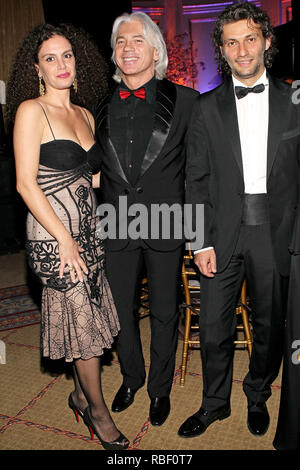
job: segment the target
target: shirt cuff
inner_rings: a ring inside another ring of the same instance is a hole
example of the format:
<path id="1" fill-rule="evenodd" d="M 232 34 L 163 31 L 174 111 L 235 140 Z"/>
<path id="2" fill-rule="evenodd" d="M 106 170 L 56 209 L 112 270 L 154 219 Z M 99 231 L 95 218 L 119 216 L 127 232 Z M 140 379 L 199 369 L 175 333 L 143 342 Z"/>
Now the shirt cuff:
<path id="1" fill-rule="evenodd" d="M 195 254 L 206 251 L 214 248 L 212 247 L 207 247 L 199 250 L 195 250 L 194 253 Z"/>

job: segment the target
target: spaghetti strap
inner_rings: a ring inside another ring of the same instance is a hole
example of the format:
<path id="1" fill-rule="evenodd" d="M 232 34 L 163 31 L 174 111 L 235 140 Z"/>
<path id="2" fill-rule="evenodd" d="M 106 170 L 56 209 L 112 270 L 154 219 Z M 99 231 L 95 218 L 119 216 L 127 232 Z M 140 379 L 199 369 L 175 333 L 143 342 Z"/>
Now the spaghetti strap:
<path id="1" fill-rule="evenodd" d="M 83 108 L 79 108 L 82 110 L 83 110 L 86 116 L 90 130 L 93 137 L 95 137 L 92 128 L 88 115 L 85 109 Z"/>
<path id="2" fill-rule="evenodd" d="M 44 108 L 40 102 L 38 101 L 37 101 L 40 105 L 44 113 L 48 123 L 50 129 L 54 140 L 56 140 L 56 139 L 51 126 L 48 118 Z"/>

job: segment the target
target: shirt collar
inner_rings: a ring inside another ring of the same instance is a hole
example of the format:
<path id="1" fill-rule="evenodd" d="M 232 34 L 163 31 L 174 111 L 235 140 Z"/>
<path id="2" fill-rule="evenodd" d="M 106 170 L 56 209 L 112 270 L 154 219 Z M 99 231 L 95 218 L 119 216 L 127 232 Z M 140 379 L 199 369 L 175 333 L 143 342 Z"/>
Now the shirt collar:
<path id="1" fill-rule="evenodd" d="M 146 88 L 145 89 L 145 93 L 146 99 L 145 97 L 146 102 L 147 102 L 151 104 L 155 102 L 156 96 L 156 89 L 157 81 L 155 77 L 153 76 L 149 81 L 142 85 L 138 89 L 142 87 Z M 134 90 L 129 90 L 129 89 L 122 79 L 119 86 L 122 90 L 123 89 L 131 91 L 136 91 Z"/>
<path id="2" fill-rule="evenodd" d="M 268 86 L 269 82 L 267 77 L 266 68 L 263 73 L 259 78 L 251 87 L 251 88 L 259 84 L 263 84 L 266 86 Z M 237 79 L 232 75 L 233 85 L 236 86 L 240 86 L 247 87 L 246 85 Z"/>

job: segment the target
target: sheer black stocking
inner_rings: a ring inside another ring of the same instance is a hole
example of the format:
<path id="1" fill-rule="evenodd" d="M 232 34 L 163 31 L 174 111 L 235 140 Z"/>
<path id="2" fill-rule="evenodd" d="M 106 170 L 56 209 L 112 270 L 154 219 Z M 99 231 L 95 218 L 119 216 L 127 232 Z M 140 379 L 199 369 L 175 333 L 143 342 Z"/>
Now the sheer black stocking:
<path id="1" fill-rule="evenodd" d="M 75 404 L 83 411 L 89 405 L 91 415 L 96 431 L 104 441 L 110 442 L 118 438 L 119 433 L 111 417 L 108 409 L 105 403 L 102 391 L 101 378 L 100 360 L 97 356 L 87 360 L 78 359 L 74 361 L 74 374 L 75 390 L 73 393 L 73 399 Z"/>

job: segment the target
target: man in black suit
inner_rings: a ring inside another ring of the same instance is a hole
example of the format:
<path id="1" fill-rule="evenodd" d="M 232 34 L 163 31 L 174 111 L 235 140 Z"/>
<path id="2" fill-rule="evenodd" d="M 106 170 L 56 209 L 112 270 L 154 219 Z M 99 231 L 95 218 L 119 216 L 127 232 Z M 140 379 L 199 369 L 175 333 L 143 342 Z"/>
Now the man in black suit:
<path id="1" fill-rule="evenodd" d="M 248 427 L 251 433 L 262 436 L 267 430 L 270 422 L 266 402 L 271 394 L 271 385 L 278 374 L 282 356 L 282 340 L 286 307 L 286 295 L 290 261 L 289 246 L 292 236 L 299 195 L 299 173 L 300 109 L 293 101 L 291 87 L 266 73 L 274 53 L 272 28 L 267 14 L 248 2 L 229 6 L 219 17 L 215 27 L 214 41 L 221 65 L 228 76 L 220 87 L 201 96 L 195 111 L 191 130 L 187 174 L 187 203 L 204 203 L 205 235 L 204 249 L 195 252 L 194 260 L 201 272 L 200 338 L 203 373 L 203 396 L 201 409 L 185 421 L 177 432 L 183 437 L 192 437 L 202 434 L 212 422 L 230 416 L 230 398 L 234 347 L 233 342 L 236 321 L 235 308 L 243 279 L 246 279 L 252 311 L 251 317 L 254 337 L 254 343 L 248 371 L 242 386 L 248 401 Z"/>
<path id="2" fill-rule="evenodd" d="M 124 204 L 130 209 L 135 204 L 141 204 L 150 212 L 154 204 L 182 205 L 184 200 L 185 158 L 185 139 L 191 116 L 191 111 L 199 93 L 192 89 L 174 84 L 164 78 L 168 61 L 165 43 L 157 26 L 146 14 L 138 12 L 130 15 L 125 14 L 115 20 L 112 33 L 113 59 L 117 67 L 114 77 L 118 84 L 111 94 L 98 108 L 96 116 L 98 138 L 103 150 L 100 190 L 102 203 L 109 203 L 116 209 L 118 221 Z M 121 329 L 117 342 L 117 349 L 123 377 L 123 382 L 112 404 L 112 411 L 121 412 L 133 403 L 135 392 L 144 384 L 146 375 L 138 322 L 139 295 L 143 270 L 145 267 L 149 290 L 151 329 L 150 367 L 148 381 L 148 393 L 151 399 L 150 420 L 153 425 L 162 425 L 171 410 L 169 396 L 173 380 L 177 334 L 179 285 L 184 241 L 171 227 L 170 236 L 165 237 L 161 228 L 151 226 L 151 217 L 143 220 L 140 235 L 136 238 L 124 232 L 135 220 L 131 212 L 131 217 L 125 217 L 116 228 L 116 237 L 109 234 L 105 241 L 107 274 L 119 316 Z"/>

